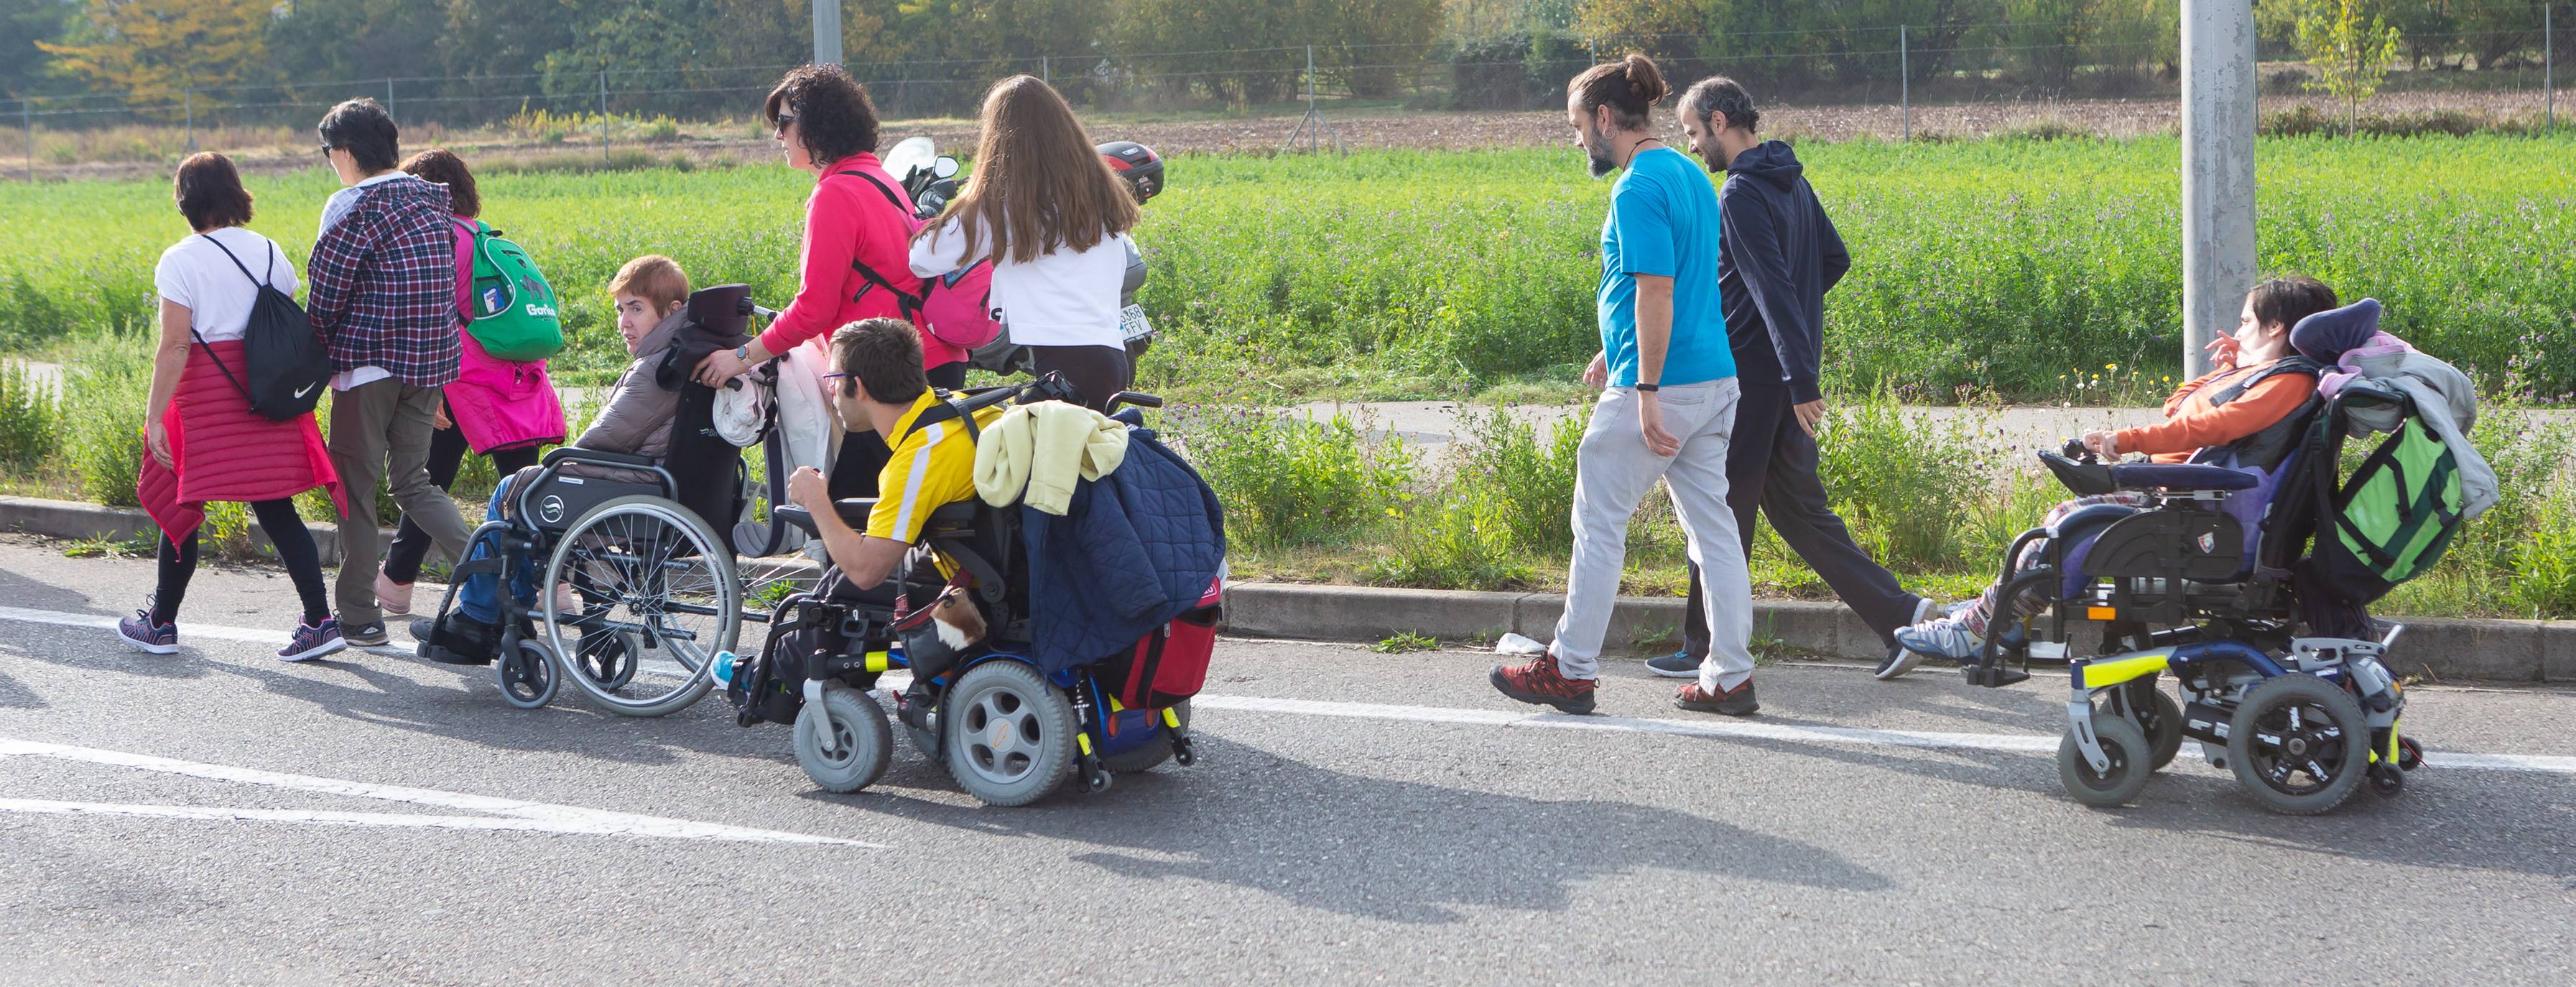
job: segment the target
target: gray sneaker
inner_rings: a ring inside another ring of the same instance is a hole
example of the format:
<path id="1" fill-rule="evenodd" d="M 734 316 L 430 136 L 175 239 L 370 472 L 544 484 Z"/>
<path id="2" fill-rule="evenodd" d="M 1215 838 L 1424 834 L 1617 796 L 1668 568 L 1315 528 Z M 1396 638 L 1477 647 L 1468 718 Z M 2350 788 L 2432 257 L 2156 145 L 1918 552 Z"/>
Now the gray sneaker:
<path id="1" fill-rule="evenodd" d="M 1923 656 L 1899 642 L 1891 644 L 1887 655 L 1876 669 L 1875 678 L 1882 681 L 1892 680 L 1903 676 L 1919 665 Z M 1913 615 L 1912 625 L 1920 625 L 1933 618 L 1935 614 L 1946 611 L 1929 597 L 1918 597 L 1918 605 Z M 1959 604 L 1945 612 L 1952 613 L 1965 608 L 1965 604 Z"/>
<path id="2" fill-rule="evenodd" d="M 381 620 L 340 627 L 340 635 L 348 645 L 362 647 L 373 647 L 388 644 L 389 638 L 385 623 Z"/>
<path id="3" fill-rule="evenodd" d="M 1653 658 L 1646 663 L 1649 671 L 1661 677 L 1696 679 L 1699 675 L 1702 659 L 1692 657 L 1685 652 L 1678 652 Z"/>

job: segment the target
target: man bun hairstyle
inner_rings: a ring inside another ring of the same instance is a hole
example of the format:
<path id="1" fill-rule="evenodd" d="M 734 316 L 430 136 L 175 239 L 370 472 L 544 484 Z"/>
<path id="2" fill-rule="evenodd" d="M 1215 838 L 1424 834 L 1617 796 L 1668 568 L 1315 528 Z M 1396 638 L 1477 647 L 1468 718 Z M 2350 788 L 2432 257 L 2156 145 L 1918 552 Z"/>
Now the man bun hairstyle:
<path id="1" fill-rule="evenodd" d="M 344 101 L 331 109 L 316 128 L 321 141 L 326 147 L 349 150 L 359 168 L 369 174 L 393 170 L 399 158 L 399 131 L 389 112 L 369 97 Z"/>
<path id="2" fill-rule="evenodd" d="M 880 118 L 865 87 L 839 65 L 807 65 L 790 70 L 765 99 L 762 112 L 764 120 L 774 126 L 782 115 L 794 115 L 803 145 L 818 166 L 855 154 L 875 152 L 880 138 Z"/>
<path id="3" fill-rule="evenodd" d="M 1702 80 L 1689 87 L 1680 104 L 1690 113 L 1713 129 L 1737 129 L 1749 134 L 1756 131 L 1760 115 L 1751 96 L 1741 84 L 1725 76 L 1713 76 Z"/>
<path id="4" fill-rule="evenodd" d="M 2280 324 L 2285 331 L 2295 329 L 2300 321 L 2311 315 L 2341 307 L 2334 290 L 2318 279 L 2304 275 L 2290 275 L 2261 282 L 2249 292 L 2248 299 L 2258 322 L 2265 326 Z"/>
<path id="5" fill-rule="evenodd" d="M 184 159 L 175 174 L 174 189 L 178 207 L 193 229 L 204 231 L 247 224 L 253 216 L 253 197 L 243 186 L 235 166 L 224 154 L 201 151 Z"/>
<path id="6" fill-rule="evenodd" d="M 460 157 L 445 149 L 431 149 L 414 154 L 399 167 L 403 172 L 448 187 L 451 202 L 450 209 L 453 214 L 471 219 L 479 216 L 480 204 L 476 183 L 470 171 Z"/>
<path id="7" fill-rule="evenodd" d="M 1671 95 L 1671 89 L 1654 63 L 1646 55 L 1631 52 L 1620 61 L 1595 65 L 1574 77 L 1568 84 L 1568 93 L 1576 98 L 1578 107 L 1588 114 L 1594 107 L 1608 106 L 1612 108 L 1615 121 L 1624 129 L 1638 129 L 1646 126 L 1653 106 Z"/>
<path id="8" fill-rule="evenodd" d="M 929 388 L 919 333 L 911 323 L 900 319 L 880 317 L 851 322 L 837 330 L 832 337 L 833 363 L 842 374 L 840 392 L 846 396 L 858 396 L 856 388 L 865 387 L 865 395 L 879 403 L 903 405 L 915 401 Z"/>

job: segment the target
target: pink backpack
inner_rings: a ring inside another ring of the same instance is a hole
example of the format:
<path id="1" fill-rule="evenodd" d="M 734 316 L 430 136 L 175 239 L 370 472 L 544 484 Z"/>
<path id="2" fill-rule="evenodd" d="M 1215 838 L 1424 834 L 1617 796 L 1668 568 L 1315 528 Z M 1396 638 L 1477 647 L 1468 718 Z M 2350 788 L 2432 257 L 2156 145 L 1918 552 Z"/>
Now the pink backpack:
<path id="1" fill-rule="evenodd" d="M 906 318 L 941 343 L 971 351 L 991 343 L 1003 333 L 998 311 L 992 308 L 989 297 L 993 267 L 988 259 L 978 260 L 957 271 L 926 279 L 914 278 L 909 270 L 903 271 L 901 281 L 890 279 L 855 258 L 851 266 L 872 284 L 892 294 Z M 917 233 L 923 218 L 888 185 L 864 171 L 847 170 L 836 173 L 861 177 L 879 189 L 906 217 L 907 233 Z"/>

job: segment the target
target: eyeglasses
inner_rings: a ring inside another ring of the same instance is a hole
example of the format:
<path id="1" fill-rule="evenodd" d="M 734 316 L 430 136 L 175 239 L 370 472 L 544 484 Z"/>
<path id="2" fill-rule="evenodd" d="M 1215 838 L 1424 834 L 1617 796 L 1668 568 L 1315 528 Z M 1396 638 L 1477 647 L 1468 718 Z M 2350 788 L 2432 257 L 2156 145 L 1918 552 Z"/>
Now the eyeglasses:
<path id="1" fill-rule="evenodd" d="M 338 148 L 327 143 L 320 146 L 319 150 L 322 157 L 327 160 L 332 152 Z"/>
<path id="2" fill-rule="evenodd" d="M 782 136 L 787 128 L 797 122 L 797 118 L 794 114 L 782 113 L 773 120 L 776 135 Z"/>

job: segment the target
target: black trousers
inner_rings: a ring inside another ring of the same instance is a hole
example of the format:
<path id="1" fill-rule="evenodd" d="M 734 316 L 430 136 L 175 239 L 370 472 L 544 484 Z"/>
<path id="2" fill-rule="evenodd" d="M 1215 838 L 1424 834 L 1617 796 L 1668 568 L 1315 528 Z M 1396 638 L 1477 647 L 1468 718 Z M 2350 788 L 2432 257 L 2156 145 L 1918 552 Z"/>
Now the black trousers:
<path id="1" fill-rule="evenodd" d="M 1824 579 L 1841 600 L 1892 647 L 1895 631 L 1911 623 L 1921 599 L 1904 589 L 1896 578 L 1853 541 L 1844 522 L 1833 511 L 1818 474 L 1820 453 L 1816 440 L 1798 424 L 1788 389 L 1745 382 L 1728 453 L 1729 500 L 1749 559 L 1757 511 L 1778 532 L 1791 549 Z M 1685 654 L 1704 658 L 1709 647 L 1699 570 L 1691 567 L 1683 646 Z"/>
<path id="2" fill-rule="evenodd" d="M 1050 372 L 1057 372 L 1080 392 L 1083 404 L 1093 410 L 1105 412 L 1108 400 L 1132 384 L 1133 368 L 1126 350 L 1122 347 L 1100 346 L 1030 346 L 1035 374 L 1041 377 Z"/>
<path id="3" fill-rule="evenodd" d="M 828 489 L 834 500 L 879 497 L 877 478 L 891 457 L 891 450 L 885 438 L 872 431 L 858 432 L 845 432 L 829 480 Z M 926 372 L 932 387 L 952 390 L 963 388 L 968 365 L 962 361 L 931 368 Z"/>
<path id="4" fill-rule="evenodd" d="M 400 522 L 394 539 L 389 546 L 383 566 L 383 573 L 395 582 L 408 584 L 415 581 L 433 541 L 413 519 L 406 514 Z M 470 448 L 459 427 L 452 425 L 448 428 L 433 431 L 427 467 L 432 483 L 442 491 L 450 489 Z M 488 456 L 500 477 L 507 477 L 524 467 L 536 465 L 539 460 L 539 448 L 533 445 L 493 450 Z"/>
<path id="5" fill-rule="evenodd" d="M 331 615 L 316 546 L 290 497 L 250 503 L 254 515 L 272 543 L 299 596 L 305 626 L 318 626 Z M 156 590 L 150 618 L 156 625 L 173 623 L 199 562 L 199 534 L 193 531 L 183 545 L 174 545 L 168 537 L 159 538 Z"/>

